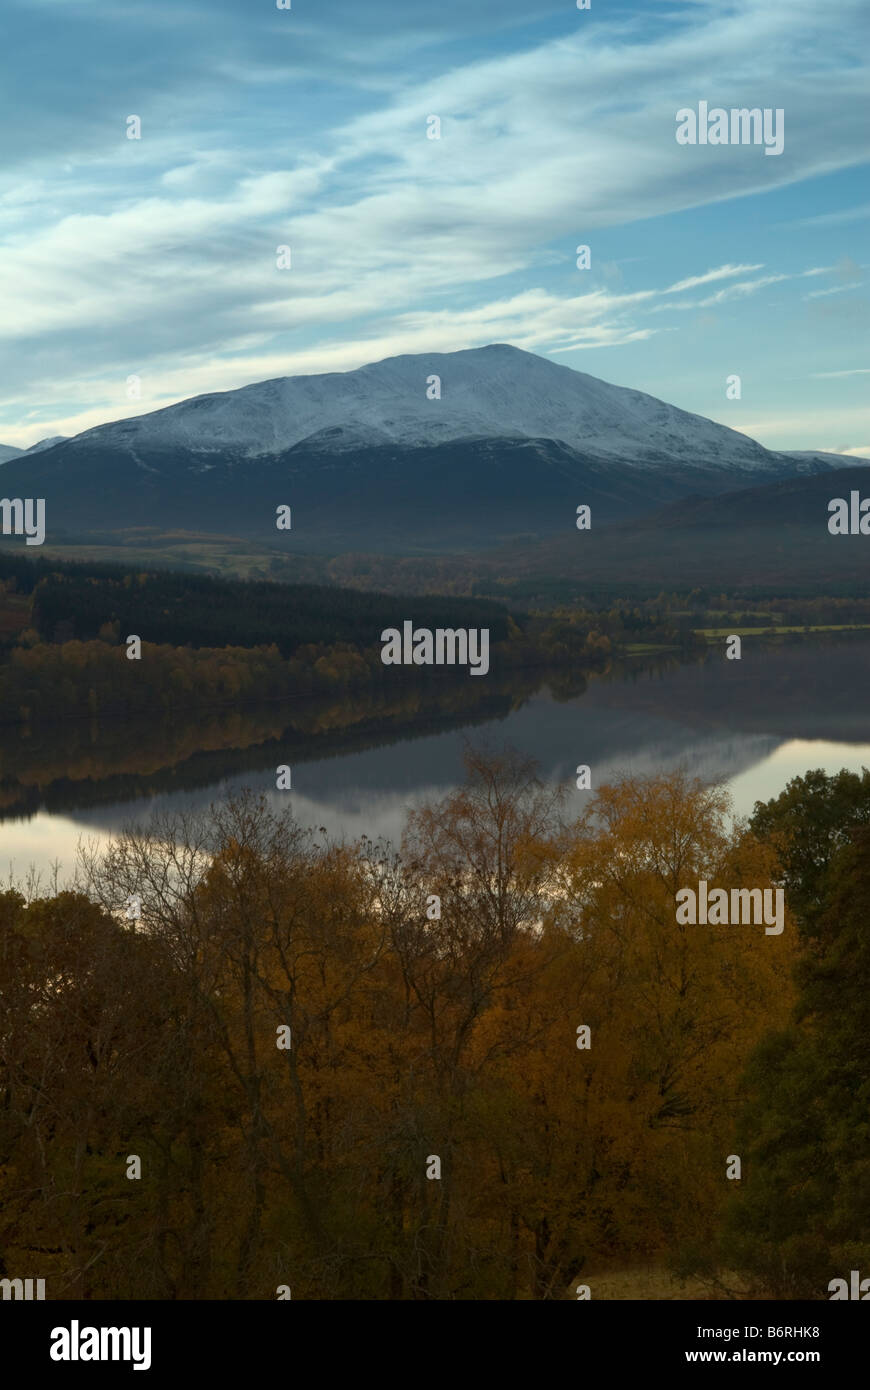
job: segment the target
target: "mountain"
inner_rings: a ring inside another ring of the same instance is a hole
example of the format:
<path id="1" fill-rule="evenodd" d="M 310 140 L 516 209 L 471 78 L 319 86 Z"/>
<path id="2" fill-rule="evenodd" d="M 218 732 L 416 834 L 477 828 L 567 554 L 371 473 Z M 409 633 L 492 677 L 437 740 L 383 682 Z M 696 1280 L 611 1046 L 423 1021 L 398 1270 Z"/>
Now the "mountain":
<path id="1" fill-rule="evenodd" d="M 26 449 L 22 449 L 15 446 L 8 446 L 0 445 L 0 465 L 16 458 L 20 458 L 40 452 L 66 440 L 67 436 L 58 435 L 47 437 Z"/>
<path id="2" fill-rule="evenodd" d="M 303 444 L 330 453 L 387 446 L 417 449 L 468 439 L 552 439 L 593 457 L 653 466 L 663 460 L 763 469 L 769 465 L 767 451 L 748 437 L 636 391 L 622 388 L 506 344 L 458 352 L 395 357 L 350 372 L 281 378 L 222 393 L 200 396 L 146 415 L 89 430 L 77 439 L 101 447 L 176 449 L 205 454 L 228 449 L 247 459 L 279 454 Z M 433 376 L 440 380 L 441 399 L 427 399 L 427 384 Z"/>
<path id="3" fill-rule="evenodd" d="M 40 452 L 52 447 L 56 444 L 64 441 L 69 437 L 60 435 L 45 438 L 23 451 L 25 454 L 30 455 Z"/>
<path id="4" fill-rule="evenodd" d="M 780 479 L 763 485 L 730 492 L 715 499 L 692 497 L 681 499 L 644 520 L 643 525 L 659 528 L 736 528 L 765 527 L 772 533 L 775 526 L 811 526 L 827 535 L 828 503 L 839 496 L 848 502 L 851 490 L 858 490 L 863 498 L 870 496 L 870 460 L 855 459 L 856 467 L 840 468 L 818 475 Z"/>
<path id="5" fill-rule="evenodd" d="M 870 456 L 843 455 L 826 451 L 787 451 L 785 456 L 794 459 L 799 462 L 817 462 L 833 469 L 838 469 L 851 466 L 860 466 L 870 464 Z"/>
<path id="6" fill-rule="evenodd" d="M 58 443 L 44 441 L 37 458 L 11 459 L 4 467 L 4 491 L 46 498 L 49 535 L 114 532 L 138 526 L 234 534 L 296 549 L 369 550 L 488 546 L 516 538 L 571 533 L 579 504 L 590 505 L 596 523 L 642 515 L 689 494 L 712 495 L 771 478 L 821 472 L 847 460 L 774 453 L 738 432 L 631 389 L 622 388 L 506 344 L 464 351 L 396 357 L 349 372 L 281 378 L 226 392 L 200 396 L 141 416 L 104 425 Z M 275 530 L 276 507 L 292 506 L 293 533 Z"/>

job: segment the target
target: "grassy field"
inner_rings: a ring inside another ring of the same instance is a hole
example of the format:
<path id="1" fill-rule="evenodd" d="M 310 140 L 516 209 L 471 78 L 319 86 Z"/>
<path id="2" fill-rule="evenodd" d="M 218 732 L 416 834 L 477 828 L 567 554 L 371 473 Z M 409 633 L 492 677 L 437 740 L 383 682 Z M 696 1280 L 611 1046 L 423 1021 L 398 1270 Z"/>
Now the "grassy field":
<path id="1" fill-rule="evenodd" d="M 132 535 L 121 544 L 95 544 L 45 545 L 40 549 L 42 554 L 55 556 L 59 559 L 150 568 L 188 569 L 240 578 L 268 578 L 272 559 L 278 558 L 277 553 L 258 548 L 243 540 L 190 535 L 186 536 L 159 535 L 145 537 Z"/>
<path id="2" fill-rule="evenodd" d="M 735 608 L 746 598 L 842 596 L 865 598 L 870 580 L 870 550 L 864 537 L 839 537 L 834 545 L 825 526 L 805 525 L 674 528 L 639 524 L 602 527 L 586 534 L 578 545 L 577 532 L 477 551 L 431 550 L 423 554 L 366 552 L 364 537 L 353 554 L 335 546 L 316 549 L 301 530 L 274 542 L 255 537 L 139 527 L 108 535 L 69 537 L 67 543 L 48 542 L 42 550 L 69 558 L 188 567 L 238 575 L 315 582 L 320 575 L 332 575 L 337 582 L 403 593 L 457 591 L 455 585 L 518 602 L 537 600 L 558 605 L 601 594 L 628 599 L 714 586 L 729 599 L 715 604 L 725 622 L 733 600 Z"/>

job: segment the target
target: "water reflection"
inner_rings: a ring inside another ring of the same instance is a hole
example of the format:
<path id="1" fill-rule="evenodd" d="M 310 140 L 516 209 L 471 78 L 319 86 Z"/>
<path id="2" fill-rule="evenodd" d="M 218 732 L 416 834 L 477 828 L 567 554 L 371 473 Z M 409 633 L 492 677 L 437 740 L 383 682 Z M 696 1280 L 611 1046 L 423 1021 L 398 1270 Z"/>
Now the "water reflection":
<path id="1" fill-rule="evenodd" d="M 131 820 L 146 820 L 151 808 L 195 810 L 229 789 L 252 785 L 277 805 L 291 806 L 298 820 L 353 839 L 363 834 L 398 840 L 408 808 L 450 790 L 462 777 L 462 752 L 467 742 L 510 743 L 537 758 L 544 778 L 565 784 L 578 811 L 587 795 L 573 789 L 576 764 L 590 763 L 595 786 L 618 775 L 640 775 L 681 765 L 706 780 L 726 779 L 739 814 L 782 789 L 788 779 L 812 767 L 860 769 L 870 763 L 870 713 L 863 695 L 870 672 L 870 643 L 850 641 L 768 648 L 745 646 L 742 662 L 728 662 L 715 655 L 683 665 L 671 660 L 618 665 L 585 679 L 525 672 L 486 683 L 451 684 L 302 705 L 219 713 L 162 727 L 69 727 L 22 736 L 8 732 L 0 747 L 0 871 L 22 876 L 31 864 L 44 876 L 58 859 L 64 876 L 72 867 L 79 838 L 100 839 Z M 293 792 L 275 791 L 275 769 L 280 762 L 293 766 Z"/>

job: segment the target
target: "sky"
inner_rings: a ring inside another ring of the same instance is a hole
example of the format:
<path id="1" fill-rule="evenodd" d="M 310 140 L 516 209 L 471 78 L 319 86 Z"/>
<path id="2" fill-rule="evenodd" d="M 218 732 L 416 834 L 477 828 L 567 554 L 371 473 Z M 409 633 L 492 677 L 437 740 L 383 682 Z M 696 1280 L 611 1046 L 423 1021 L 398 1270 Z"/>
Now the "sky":
<path id="1" fill-rule="evenodd" d="M 822 449 L 870 457 L 870 175 L 870 7 L 865 0 L 592 0 L 588 11 L 564 0 L 298 0 L 287 10 L 268 0 L 3 0 L 0 104 L 0 443 L 21 447 L 199 395 L 283 375 L 345 370 L 401 353 L 444 351 L 507 342 L 742 430 L 771 448 Z M 768 156 L 762 145 L 678 144 L 676 112 L 700 103 L 783 110 L 784 149 Z M 576 265 L 579 245 L 590 247 L 589 269 Z M 128 139 L 131 115 L 141 121 L 141 139 Z M 740 377 L 740 399 L 725 394 L 733 375 Z M 128 398 L 130 376 L 139 377 L 141 398 Z"/>

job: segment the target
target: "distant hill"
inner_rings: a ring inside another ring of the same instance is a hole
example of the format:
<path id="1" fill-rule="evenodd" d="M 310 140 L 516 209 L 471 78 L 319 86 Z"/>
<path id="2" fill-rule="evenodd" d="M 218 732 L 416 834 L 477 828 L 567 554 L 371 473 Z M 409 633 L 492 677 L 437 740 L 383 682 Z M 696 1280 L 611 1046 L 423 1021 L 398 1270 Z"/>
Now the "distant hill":
<path id="1" fill-rule="evenodd" d="M 836 497 L 849 498 L 850 491 L 857 489 L 863 496 L 870 497 L 870 459 L 863 466 L 837 469 L 823 474 L 783 479 L 721 495 L 714 500 L 707 497 L 692 496 L 677 500 L 643 522 L 648 527 L 692 528 L 764 526 L 771 529 L 785 524 L 827 527 L 829 501 Z"/>
<path id="2" fill-rule="evenodd" d="M 41 452 L 67 439 L 67 436 L 58 435 L 47 437 L 26 449 L 22 449 L 15 446 L 0 445 L 0 465 L 15 458 L 21 458 Z"/>
<path id="3" fill-rule="evenodd" d="M 61 435 L 52 436 L 46 437 L 23 451 L 25 455 L 30 455 L 41 452 L 57 444 L 65 441 L 69 437 Z"/>

